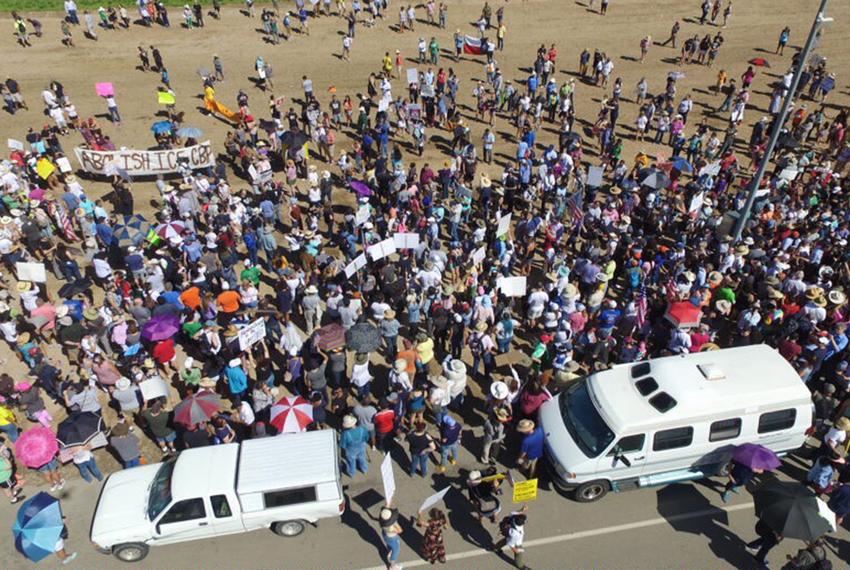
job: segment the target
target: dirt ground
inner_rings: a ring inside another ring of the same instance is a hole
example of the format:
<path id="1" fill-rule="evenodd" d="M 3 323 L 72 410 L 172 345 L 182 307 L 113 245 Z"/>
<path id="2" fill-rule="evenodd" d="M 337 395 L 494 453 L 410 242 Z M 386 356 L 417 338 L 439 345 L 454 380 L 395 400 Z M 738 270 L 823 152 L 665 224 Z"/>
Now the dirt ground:
<path id="1" fill-rule="evenodd" d="M 148 148 L 155 143 L 149 126 L 159 119 L 156 92 L 160 75 L 138 69 L 137 45 L 160 47 L 177 97 L 177 109 L 186 113 L 185 124 L 201 128 L 219 153 L 228 125 L 200 112 L 202 87 L 197 68 L 211 68 L 215 52 L 223 59 L 226 80 L 217 89 L 217 98 L 234 109 L 237 90 L 246 90 L 255 116 L 268 117 L 268 95 L 255 87 L 254 59 L 260 55 L 273 66 L 276 97 L 301 98 L 301 76 L 312 78 L 316 95 L 325 103 L 331 98 L 328 89 L 334 85 L 339 98 L 365 91 L 367 74 L 378 71 L 384 52 L 399 49 L 413 67 L 418 38 L 436 36 L 445 53 L 453 50 L 452 34 L 457 30 L 476 36 L 474 24 L 484 3 L 478 0 L 450 0 L 447 30 L 426 25 L 424 7 L 419 7 L 415 32 L 395 33 L 399 5 L 392 1 L 386 18 L 371 29 L 359 24 L 349 62 L 339 58 L 345 22 L 336 16 L 310 21 L 310 36 L 295 34 L 291 40 L 274 46 L 263 40 L 259 18 L 249 19 L 233 5 L 223 7 L 221 21 L 207 17 L 204 29 L 185 30 L 176 25 L 181 18 L 178 9 L 171 9 L 172 29 L 133 27 L 128 31 L 100 31 L 98 42 L 82 38 L 82 28 L 74 28 L 75 49 L 60 45 L 59 15 L 41 14 L 46 34 L 26 50 L 16 45 L 11 32 L 0 38 L 3 62 L 1 74 L 18 79 L 31 110 L 1 115 L 0 138 L 24 139 L 27 128 L 51 122 L 43 113 L 40 91 L 53 79 L 62 82 L 82 117 L 107 113 L 105 102 L 95 95 L 95 82 L 112 81 L 124 123 L 115 128 L 103 116 L 99 120 L 117 146 Z M 624 85 L 620 124 L 626 126 L 624 158 L 629 162 L 638 150 L 669 157 L 669 149 L 630 140 L 638 109 L 632 102 L 637 81 L 646 76 L 652 93 L 663 88 L 667 72 L 681 69 L 687 76 L 679 82 L 678 96 L 691 92 L 696 103 L 690 124 L 698 123 L 706 109 L 719 105 L 721 99 L 710 91 L 719 69 L 726 69 L 730 77 L 740 77 L 752 57 L 766 57 L 773 67 L 759 70 L 745 121 L 749 126 L 765 114 L 771 83 L 788 68 L 794 48 L 803 44 L 818 4 L 817 0 L 738 0 L 723 35 L 726 39 L 714 67 L 676 65 L 678 50 L 653 44 L 644 65 L 638 62 L 640 39 L 648 33 L 657 43 L 665 40 L 675 19 L 682 23 L 679 45 L 692 34 L 718 33 L 720 27 L 698 25 L 699 0 L 612 0 L 606 17 L 586 8 L 586 3 L 564 0 L 492 1 L 493 11 L 504 4 L 507 32 L 505 52 L 497 52 L 496 60 L 506 79 L 525 80 L 539 45 L 558 44 L 557 79 L 560 84 L 576 73 L 581 49 L 601 49 L 614 59 L 613 78 L 622 77 Z M 832 22 L 826 26 L 818 53 L 828 58 L 830 71 L 836 72 L 838 87 L 829 99 L 830 106 L 847 104 L 850 72 L 850 6 L 833 1 Z M 473 141 L 480 143 L 484 125 L 475 121 L 472 109 L 474 80 L 484 76 L 484 56 L 466 56 L 456 63 L 443 55 L 438 65 L 453 68 L 462 79 L 459 98 L 473 130 Z M 604 90 L 578 82 L 576 100 L 578 123 L 586 125 L 595 119 Z M 514 128 L 502 117 L 497 118 L 496 159 L 502 163 L 515 153 Z M 151 216 L 156 190 L 152 183 L 133 183 L 137 210 Z M 786 24 L 791 27 L 791 42 L 783 57 L 772 55 L 780 31 Z M 557 125 L 546 124 L 537 137 L 540 145 L 557 144 Z M 19 374 L 24 370 L 4 345 L 0 350 L 8 368 Z M 423 162 L 440 165 L 445 158 L 429 143 Z M 82 139 L 75 132 L 62 140 L 68 155 Z M 109 189 L 103 184 L 84 182 L 86 190 L 99 197 Z M 723 129 L 729 114 L 708 119 L 713 128 Z M 352 139 L 344 132 L 337 143 L 337 152 L 350 147 Z M 407 91 L 403 79 L 393 80 L 394 95 Z M 497 181 L 502 168 L 482 165 Z M 749 128 L 739 129 L 739 136 L 748 138 Z M 448 136 L 431 128 L 428 136 Z M 48 353 L 61 359 L 54 347 L 48 347 Z M 4 20 L 7 33 L 12 31 L 11 21 Z"/>

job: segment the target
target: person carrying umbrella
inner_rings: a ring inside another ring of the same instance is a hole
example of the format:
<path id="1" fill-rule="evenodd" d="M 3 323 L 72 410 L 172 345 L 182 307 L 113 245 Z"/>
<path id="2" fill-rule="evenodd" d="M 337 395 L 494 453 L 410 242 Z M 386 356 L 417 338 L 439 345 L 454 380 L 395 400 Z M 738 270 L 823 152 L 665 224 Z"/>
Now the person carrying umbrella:
<path id="1" fill-rule="evenodd" d="M 778 532 L 773 530 L 761 517 L 757 522 L 755 527 L 755 531 L 758 536 L 758 538 L 746 544 L 745 549 L 754 556 L 759 565 L 763 567 L 767 566 L 766 558 L 769 551 L 777 545 L 783 540 L 783 536 Z"/>
<path id="2" fill-rule="evenodd" d="M 748 443 L 738 447 L 733 454 L 729 476 L 729 480 L 721 496 L 724 503 L 728 502 L 730 491 L 737 494 L 739 488 L 748 484 L 755 475 L 778 468 L 782 463 L 773 451 L 762 446 Z"/>
<path id="3" fill-rule="evenodd" d="M 729 475 L 729 479 L 720 497 L 725 504 L 729 501 L 730 493 L 734 493 L 738 494 L 740 488 L 746 486 L 754 477 L 757 474 L 763 473 L 763 469 L 753 469 L 746 465 L 733 460 Z"/>
<path id="4" fill-rule="evenodd" d="M 65 541 L 69 535 L 65 522 L 66 518 L 62 513 L 59 500 L 44 492 L 41 492 L 27 500 L 19 509 L 13 528 L 14 543 L 17 550 L 28 559 L 34 562 L 39 562 L 53 553 L 66 565 L 77 557 L 77 552 L 69 553 L 65 550 Z"/>

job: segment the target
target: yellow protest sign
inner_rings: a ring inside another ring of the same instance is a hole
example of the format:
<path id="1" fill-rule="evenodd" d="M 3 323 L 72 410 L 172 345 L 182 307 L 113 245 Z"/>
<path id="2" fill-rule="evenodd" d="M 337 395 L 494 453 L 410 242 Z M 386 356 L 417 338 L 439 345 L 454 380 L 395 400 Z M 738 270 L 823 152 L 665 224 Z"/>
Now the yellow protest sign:
<path id="1" fill-rule="evenodd" d="M 513 502 L 517 503 L 520 502 L 525 502 L 537 499 L 538 485 L 538 480 L 537 478 L 515 483 L 513 491 Z"/>
<path id="2" fill-rule="evenodd" d="M 36 166 L 36 170 L 38 174 L 41 178 L 46 180 L 57 168 L 47 159 L 43 158 L 38 161 Z"/>
<path id="3" fill-rule="evenodd" d="M 168 92 L 160 91 L 158 94 L 158 103 L 165 105 L 173 105 L 177 102 L 174 94 Z"/>

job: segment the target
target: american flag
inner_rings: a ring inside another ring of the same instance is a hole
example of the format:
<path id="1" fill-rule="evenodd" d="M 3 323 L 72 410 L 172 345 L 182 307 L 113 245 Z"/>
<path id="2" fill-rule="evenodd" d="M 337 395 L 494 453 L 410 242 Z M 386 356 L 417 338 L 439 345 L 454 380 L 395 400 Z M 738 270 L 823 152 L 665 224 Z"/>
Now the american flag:
<path id="1" fill-rule="evenodd" d="M 567 206 L 571 213 L 572 222 L 574 227 L 579 227 L 583 222 L 584 213 L 583 215 L 584 187 L 581 187 L 567 199 Z"/>
<path id="2" fill-rule="evenodd" d="M 678 300 L 680 295 L 675 278 L 671 278 L 666 285 L 666 291 L 668 300 L 674 301 Z"/>
<path id="3" fill-rule="evenodd" d="M 648 304 L 646 287 L 643 283 L 641 286 L 636 308 L 636 323 L 638 328 L 642 328 L 646 322 L 648 317 Z"/>

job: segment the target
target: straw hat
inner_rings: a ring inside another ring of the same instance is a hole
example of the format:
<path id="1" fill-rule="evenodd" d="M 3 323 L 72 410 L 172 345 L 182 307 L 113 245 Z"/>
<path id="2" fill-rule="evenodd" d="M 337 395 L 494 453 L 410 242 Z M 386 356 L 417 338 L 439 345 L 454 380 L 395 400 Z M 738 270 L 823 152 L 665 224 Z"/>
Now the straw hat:
<path id="1" fill-rule="evenodd" d="M 784 294 L 780 291 L 772 287 L 768 287 L 767 290 L 767 294 L 768 298 L 773 299 L 778 299 L 776 300 L 782 299 L 784 298 Z"/>
<path id="2" fill-rule="evenodd" d="M 199 383 L 199 385 L 203 388 L 215 388 L 217 382 L 213 379 L 208 377 L 203 377 Z"/>
<path id="3" fill-rule="evenodd" d="M 89 308 L 85 309 L 83 313 L 84 318 L 89 321 L 93 321 L 98 319 L 99 315 L 98 311 L 90 306 Z"/>
<path id="4" fill-rule="evenodd" d="M 563 296 L 569 299 L 572 299 L 578 297 L 579 292 L 576 286 L 572 283 L 568 283 L 564 289 Z"/>
<path id="5" fill-rule="evenodd" d="M 17 291 L 20 292 L 25 292 L 29 291 L 32 287 L 32 283 L 27 281 L 19 281 L 16 286 Z"/>
<path id="6" fill-rule="evenodd" d="M 484 173 L 482 173 L 480 179 L 480 184 L 482 188 L 486 188 L 491 187 L 492 183 L 491 179 Z"/>
<path id="7" fill-rule="evenodd" d="M 722 274 L 718 271 L 711 271 L 708 275 L 707 279 L 709 284 L 714 286 L 718 286 L 722 282 L 723 278 Z"/>
<path id="8" fill-rule="evenodd" d="M 478 332 L 482 332 L 482 333 L 486 331 L 488 327 L 486 322 L 484 321 L 479 321 L 475 326 L 475 330 Z"/>
<path id="9" fill-rule="evenodd" d="M 517 432 L 520 433 L 528 434 L 533 432 L 535 428 L 535 424 L 532 420 L 528 419 L 522 419 L 518 424 L 517 428 Z"/>
<path id="10" fill-rule="evenodd" d="M 502 400 L 509 396 L 509 389 L 506 383 L 500 381 L 496 381 L 491 384 L 490 389 L 491 394 L 495 399 Z"/>
<path id="11" fill-rule="evenodd" d="M 31 337 L 30 333 L 26 332 L 22 332 L 18 337 L 18 343 L 21 345 L 27 344 L 30 341 Z"/>
<path id="12" fill-rule="evenodd" d="M 395 310 L 389 309 L 384 312 L 384 318 L 389 320 L 390 319 L 394 319 L 396 316 Z"/>
<path id="13" fill-rule="evenodd" d="M 60 318 L 60 319 L 68 315 L 70 310 L 69 306 L 63 303 L 56 308 L 56 318 Z"/>
<path id="14" fill-rule="evenodd" d="M 345 415 L 342 422 L 342 427 L 347 429 L 348 428 L 352 428 L 356 426 L 357 421 L 355 417 L 351 415 Z"/>
<path id="15" fill-rule="evenodd" d="M 314 285 L 309 285 L 305 290 L 305 294 L 310 295 L 314 295 L 318 293 L 318 288 Z"/>
<path id="16" fill-rule="evenodd" d="M 830 303 L 837 305 L 843 305 L 846 301 L 846 295 L 842 290 L 834 289 L 829 291 L 827 297 Z"/>
<path id="17" fill-rule="evenodd" d="M 125 377 L 121 377 L 116 381 L 115 385 L 117 389 L 122 390 L 128 390 L 131 386 L 131 381 Z"/>
<path id="18" fill-rule="evenodd" d="M 749 255 L 750 251 L 750 250 L 748 246 L 741 244 L 743 245 L 738 245 L 735 249 L 736 254 L 743 256 Z"/>
<path id="19" fill-rule="evenodd" d="M 837 420 L 834 427 L 843 431 L 850 431 L 850 419 L 843 416 Z"/>

